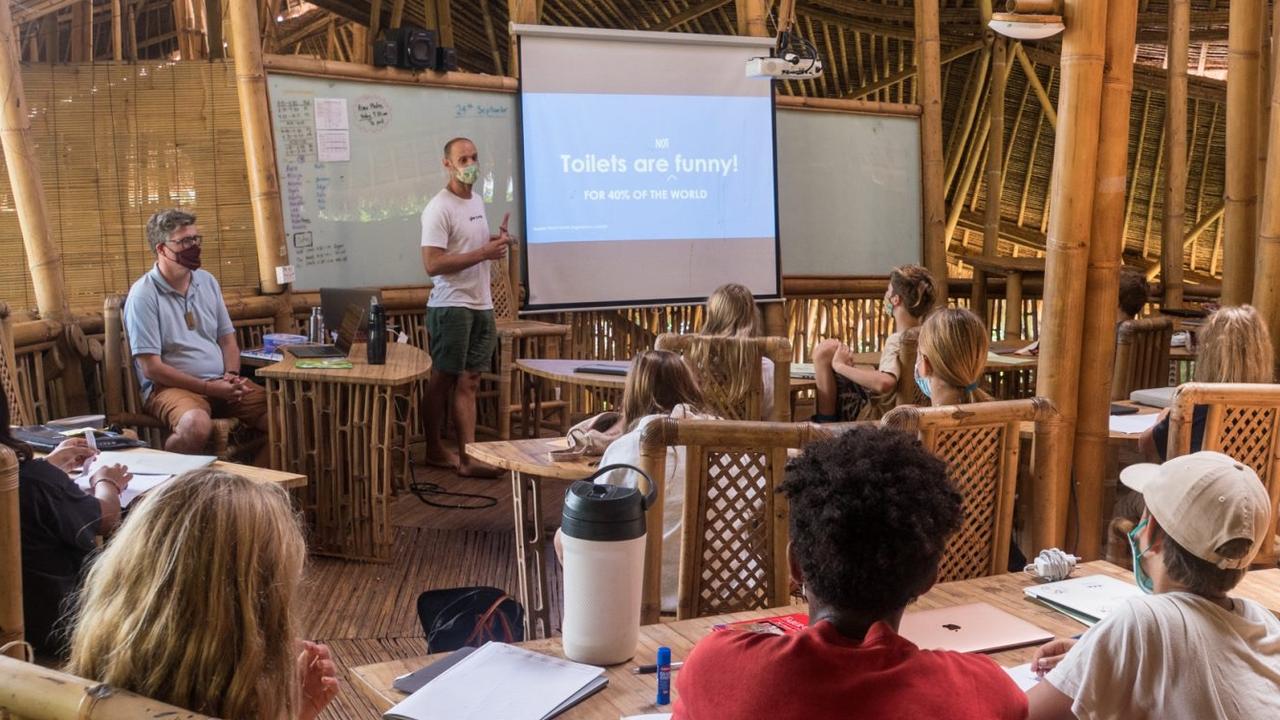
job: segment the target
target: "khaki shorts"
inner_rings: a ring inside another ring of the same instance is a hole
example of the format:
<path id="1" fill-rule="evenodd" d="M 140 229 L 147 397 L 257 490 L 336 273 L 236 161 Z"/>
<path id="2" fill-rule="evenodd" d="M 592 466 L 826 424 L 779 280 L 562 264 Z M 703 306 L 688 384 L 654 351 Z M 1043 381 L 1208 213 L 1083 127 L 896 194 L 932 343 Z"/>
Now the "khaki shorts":
<path id="1" fill-rule="evenodd" d="M 205 396 L 186 389 L 155 385 L 144 407 L 145 412 L 162 420 L 171 428 L 175 428 L 182 417 L 191 410 L 202 410 L 213 418 L 234 418 L 251 427 L 257 427 L 267 412 L 267 397 L 265 389 L 250 381 L 245 383 L 245 393 L 239 403 L 230 403 Z"/>

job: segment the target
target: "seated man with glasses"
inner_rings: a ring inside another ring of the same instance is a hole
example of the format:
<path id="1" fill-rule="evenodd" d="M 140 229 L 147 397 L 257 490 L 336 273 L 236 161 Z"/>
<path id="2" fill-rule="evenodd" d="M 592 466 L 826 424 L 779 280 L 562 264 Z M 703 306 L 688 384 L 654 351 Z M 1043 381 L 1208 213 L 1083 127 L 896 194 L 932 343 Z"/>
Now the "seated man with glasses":
<path id="1" fill-rule="evenodd" d="M 178 208 L 155 212 L 146 225 L 147 240 L 156 256 L 156 265 L 132 285 L 123 312 L 130 346 L 141 383 L 145 412 L 165 421 L 172 430 L 164 449 L 175 452 L 200 453 L 206 449 L 214 417 L 234 417 L 250 427 L 267 430 L 267 395 L 261 387 L 239 376 L 240 358 L 235 332 L 217 280 L 200 266 L 202 242 L 195 216 Z"/>

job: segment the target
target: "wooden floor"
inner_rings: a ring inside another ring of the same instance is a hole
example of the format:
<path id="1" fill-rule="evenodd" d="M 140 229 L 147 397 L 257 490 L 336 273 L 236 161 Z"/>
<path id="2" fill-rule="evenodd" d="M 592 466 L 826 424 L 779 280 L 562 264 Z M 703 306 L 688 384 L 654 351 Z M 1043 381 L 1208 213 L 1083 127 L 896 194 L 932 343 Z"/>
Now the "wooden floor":
<path id="1" fill-rule="evenodd" d="M 462 479 L 447 471 L 420 468 L 414 472 L 417 482 L 436 482 L 449 491 L 487 495 L 498 499 L 496 506 L 478 511 L 430 507 L 409 493 L 395 499 L 393 513 L 396 535 L 391 564 L 359 563 L 313 556 L 307 571 L 300 617 L 304 637 L 330 645 L 343 680 L 341 692 L 322 718 L 378 718 L 377 712 L 348 682 L 346 668 L 393 659 L 425 654 L 423 635 L 416 613 L 416 597 L 424 590 L 479 585 L 499 587 L 515 597 L 517 587 L 510 477 L 493 480 Z M 545 509 L 548 525 L 558 526 L 565 483 L 547 483 Z M 560 618 L 561 586 L 558 565 L 550 576 L 552 618 Z M 462 499 L 442 497 L 440 503 L 457 503 Z"/>

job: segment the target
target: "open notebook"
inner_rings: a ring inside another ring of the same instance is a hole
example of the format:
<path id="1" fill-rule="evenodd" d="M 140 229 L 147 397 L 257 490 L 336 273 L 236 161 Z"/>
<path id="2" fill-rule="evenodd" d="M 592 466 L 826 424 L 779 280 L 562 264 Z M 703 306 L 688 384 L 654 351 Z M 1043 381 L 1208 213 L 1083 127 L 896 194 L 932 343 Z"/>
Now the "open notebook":
<path id="1" fill-rule="evenodd" d="M 490 642 L 467 655 L 383 715 L 388 720 L 549 720 L 607 685 L 601 668 L 552 657 L 502 643 Z"/>
<path id="2" fill-rule="evenodd" d="M 1142 591 L 1135 585 L 1106 575 L 1090 575 L 1066 580 L 1027 587 L 1024 591 L 1025 595 L 1090 627 L 1103 619 L 1116 607 L 1128 599 L 1142 595 Z"/>

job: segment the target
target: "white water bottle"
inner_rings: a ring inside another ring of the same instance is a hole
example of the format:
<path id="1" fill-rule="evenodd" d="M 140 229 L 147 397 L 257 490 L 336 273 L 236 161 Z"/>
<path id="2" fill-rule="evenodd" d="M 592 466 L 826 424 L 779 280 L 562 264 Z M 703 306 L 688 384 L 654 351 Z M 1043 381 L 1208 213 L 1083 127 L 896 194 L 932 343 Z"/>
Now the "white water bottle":
<path id="1" fill-rule="evenodd" d="M 562 523 L 564 578 L 562 640 L 565 656 L 574 661 L 596 665 L 612 665 L 624 662 L 634 656 L 638 642 L 644 574 L 645 542 L 645 512 L 656 499 L 656 489 L 646 474 L 630 465 L 611 465 L 600 469 L 592 479 L 610 471 L 635 472 L 645 478 L 648 494 L 642 493 L 636 488 L 594 483 L 589 480 L 575 482 L 566 493 Z"/>

